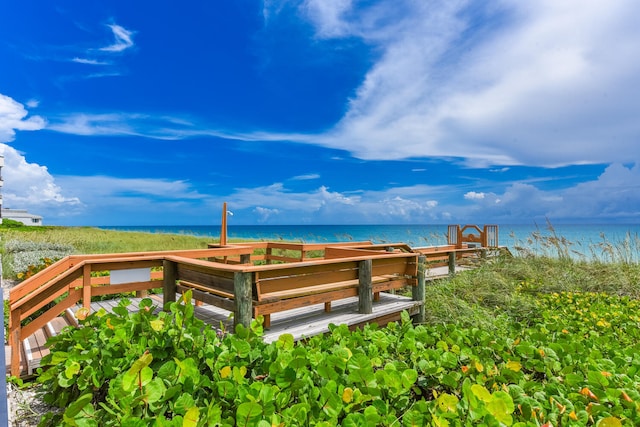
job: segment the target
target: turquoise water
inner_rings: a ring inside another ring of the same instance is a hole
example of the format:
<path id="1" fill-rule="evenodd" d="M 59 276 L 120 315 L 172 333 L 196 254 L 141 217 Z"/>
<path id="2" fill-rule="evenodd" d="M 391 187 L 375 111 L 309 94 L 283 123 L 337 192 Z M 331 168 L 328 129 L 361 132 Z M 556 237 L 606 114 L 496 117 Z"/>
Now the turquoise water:
<path id="1" fill-rule="evenodd" d="M 259 240 L 282 240 L 312 243 L 361 241 L 371 241 L 375 243 L 405 243 L 415 247 L 446 244 L 447 225 L 228 225 L 228 239 Z M 553 252 L 553 248 L 547 250 L 544 242 L 549 243 L 551 237 L 563 238 L 560 245 L 569 248 L 570 254 L 581 254 L 588 258 L 592 258 L 592 252 L 608 245 L 617 247 L 630 246 L 640 251 L 640 224 L 631 224 L 553 225 L 551 230 L 546 224 L 514 225 L 499 225 L 499 242 L 501 246 L 506 246 L 513 250 L 520 246 L 525 246 L 537 251 L 549 251 Z M 214 226 L 136 226 L 100 227 L 108 229 L 207 236 L 217 239 L 220 233 L 220 225 Z"/>

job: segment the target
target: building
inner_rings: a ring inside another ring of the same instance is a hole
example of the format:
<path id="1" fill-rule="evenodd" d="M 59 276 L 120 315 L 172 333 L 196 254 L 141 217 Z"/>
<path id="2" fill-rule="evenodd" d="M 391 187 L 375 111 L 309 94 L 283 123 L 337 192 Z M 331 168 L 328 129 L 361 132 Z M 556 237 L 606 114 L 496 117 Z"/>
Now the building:
<path id="1" fill-rule="evenodd" d="M 43 217 L 38 215 L 31 214 L 27 210 L 21 209 L 1 209 L 1 213 L 2 219 L 9 219 L 21 222 L 26 225 L 31 226 L 41 226 Z"/>

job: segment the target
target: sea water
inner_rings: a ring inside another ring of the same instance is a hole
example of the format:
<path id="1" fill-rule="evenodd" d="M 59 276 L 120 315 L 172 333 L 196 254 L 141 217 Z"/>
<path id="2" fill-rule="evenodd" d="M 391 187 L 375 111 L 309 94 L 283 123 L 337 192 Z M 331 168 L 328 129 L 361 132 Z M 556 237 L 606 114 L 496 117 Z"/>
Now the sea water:
<path id="1" fill-rule="evenodd" d="M 229 240 L 238 239 L 252 241 L 292 241 L 306 243 L 349 242 L 370 241 L 374 243 L 405 243 L 413 247 L 432 246 L 447 244 L 447 225 L 343 225 L 228 225 L 227 234 Z M 531 223 L 533 224 L 509 224 L 499 225 L 499 245 L 515 250 L 520 247 L 529 247 L 535 250 L 544 250 L 545 243 L 557 241 L 560 246 L 575 254 L 581 254 L 588 258 L 594 250 L 609 246 L 620 248 L 626 245 L 640 249 L 640 224 L 568 224 L 552 225 Z M 106 229 L 192 235 L 206 237 L 210 237 L 215 241 L 220 237 L 220 224 L 209 226 L 126 226 L 100 227 Z M 482 229 L 482 224 L 477 225 Z"/>

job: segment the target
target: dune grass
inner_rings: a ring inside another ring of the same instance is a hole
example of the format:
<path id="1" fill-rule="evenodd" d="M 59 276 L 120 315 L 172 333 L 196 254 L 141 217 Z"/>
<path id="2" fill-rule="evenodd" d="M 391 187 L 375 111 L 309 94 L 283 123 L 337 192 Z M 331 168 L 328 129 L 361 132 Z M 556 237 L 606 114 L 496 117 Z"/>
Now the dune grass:
<path id="1" fill-rule="evenodd" d="M 127 252 L 191 249 L 206 248 L 208 243 L 217 243 L 219 238 L 200 237 L 189 235 L 151 233 L 107 230 L 90 227 L 58 227 L 54 226 L 34 227 L 0 227 L 0 255 L 2 253 L 3 277 L 12 278 L 24 268 L 27 261 L 15 264 L 17 250 L 11 248 L 36 248 L 30 253 L 29 262 L 38 262 L 44 258 L 52 258 L 51 251 L 55 248 L 65 247 L 70 249 L 53 257 L 58 258 L 68 254 L 122 253 Z"/>
<path id="2" fill-rule="evenodd" d="M 479 327 L 488 330 L 500 331 L 515 322 L 529 323 L 538 317 L 536 301 L 541 295 L 566 292 L 579 293 L 600 293 L 615 296 L 625 296 L 634 299 L 640 298 L 640 264 L 626 261 L 604 262 L 599 257 L 588 261 L 569 257 L 546 256 L 530 254 L 526 256 L 502 257 L 488 261 L 476 269 L 462 272 L 451 278 L 445 279 L 426 287 L 426 310 L 428 323 L 455 323 L 459 325 Z"/>
<path id="3" fill-rule="evenodd" d="M 500 328 L 503 322 L 525 321 L 535 315 L 535 305 L 533 301 L 538 294 L 557 292 L 604 292 L 611 295 L 628 296 L 635 299 L 640 298 L 640 264 L 634 260 L 640 259 L 640 245 L 632 235 L 620 244 L 614 246 L 602 235 L 602 242 L 589 246 L 590 257 L 575 256 L 575 245 L 557 234 L 550 227 L 551 235 L 545 236 L 540 233 L 534 233 L 526 239 L 519 241 L 513 257 L 493 258 L 474 270 L 461 273 L 452 278 L 442 280 L 428 285 L 426 299 L 428 323 L 448 323 L 453 322 L 469 325 L 480 325 L 487 328 Z M 8 243 L 17 241 L 47 246 L 72 248 L 71 252 L 79 254 L 106 253 L 205 248 L 208 243 L 215 243 L 219 239 L 184 235 L 105 230 L 91 227 L 0 227 L 0 251 L 3 255 L 3 277 L 10 278 L 16 274 L 11 265 L 12 254 L 7 252 Z"/>

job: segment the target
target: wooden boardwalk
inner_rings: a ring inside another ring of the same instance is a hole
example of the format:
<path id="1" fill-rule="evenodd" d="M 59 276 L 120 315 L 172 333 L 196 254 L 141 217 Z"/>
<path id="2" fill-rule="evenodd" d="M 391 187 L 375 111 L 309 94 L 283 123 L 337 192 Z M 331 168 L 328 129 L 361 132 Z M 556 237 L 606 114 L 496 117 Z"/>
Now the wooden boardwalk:
<path id="1" fill-rule="evenodd" d="M 374 302 L 372 314 L 358 314 L 358 297 L 342 299 L 333 303 L 331 312 L 325 312 L 323 303 L 272 314 L 271 326 L 264 334 L 264 342 L 271 342 L 277 340 L 279 336 L 286 333 L 293 335 L 295 341 L 328 332 L 330 324 L 345 324 L 353 329 L 368 323 L 376 323 L 382 326 L 389 322 L 399 320 L 401 312 L 406 311 L 412 315 L 418 312 L 421 303 L 406 297 L 381 292 L 379 300 Z M 47 338 L 58 334 L 66 326 L 76 326 L 75 311 L 82 306 L 78 305 L 67 310 L 64 315 L 54 319 L 23 342 L 21 364 L 20 369 L 23 377 L 32 376 L 40 365 L 40 359 L 50 352 L 46 345 Z M 230 312 L 212 305 L 205 304 L 195 307 L 195 316 L 215 328 L 219 328 L 222 323 L 228 331 L 233 329 L 233 320 Z M 91 302 L 91 311 L 94 312 L 102 308 L 110 312 L 120 301 L 116 299 Z M 151 295 L 156 305 L 156 310 L 160 311 L 162 304 L 162 294 Z M 140 298 L 129 298 L 133 302 L 127 307 L 131 311 L 137 311 Z M 5 345 L 5 360 L 10 361 L 11 346 Z M 9 364 L 5 367 L 9 373 Z"/>

